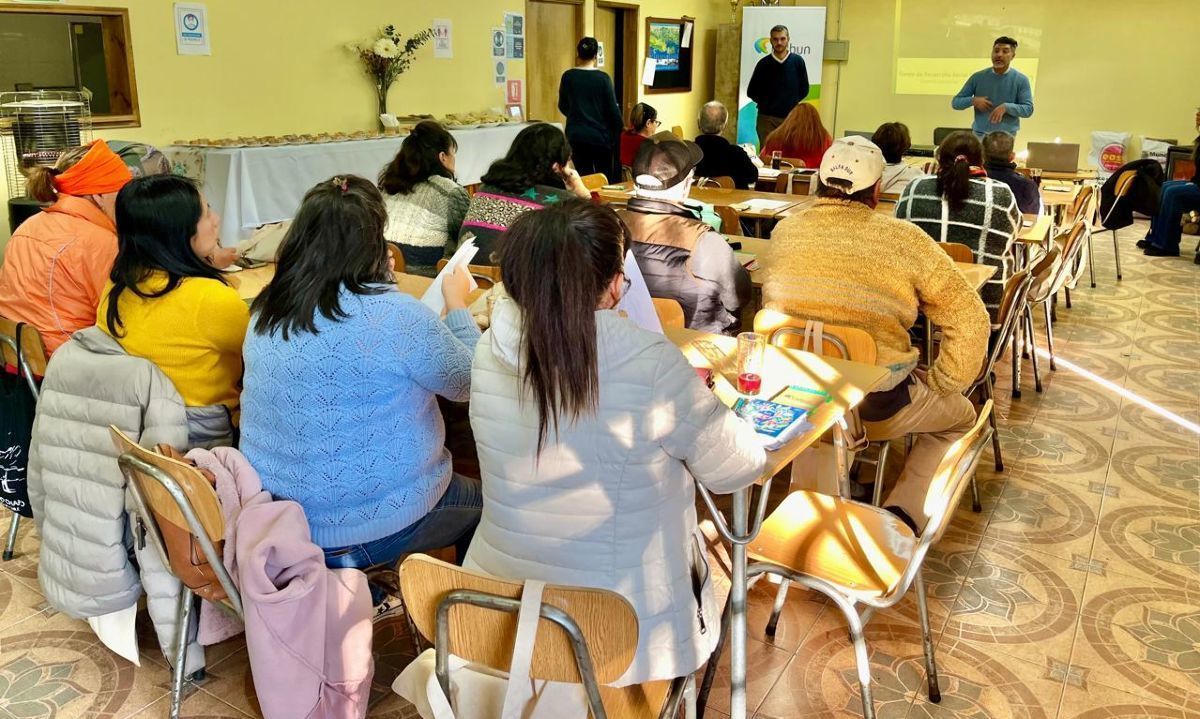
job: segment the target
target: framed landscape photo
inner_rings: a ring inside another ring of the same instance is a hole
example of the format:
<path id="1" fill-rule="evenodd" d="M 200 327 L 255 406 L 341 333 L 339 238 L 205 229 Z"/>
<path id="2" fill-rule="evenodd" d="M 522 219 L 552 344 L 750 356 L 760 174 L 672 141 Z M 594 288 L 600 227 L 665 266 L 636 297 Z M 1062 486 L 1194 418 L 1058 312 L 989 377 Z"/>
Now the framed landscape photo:
<path id="1" fill-rule="evenodd" d="M 679 92 L 689 92 L 692 88 L 693 45 L 695 37 L 694 19 L 688 18 L 661 18 L 651 17 L 646 19 L 646 65 L 653 63 L 654 69 L 653 84 L 643 84 L 646 94 L 655 94 Z"/>

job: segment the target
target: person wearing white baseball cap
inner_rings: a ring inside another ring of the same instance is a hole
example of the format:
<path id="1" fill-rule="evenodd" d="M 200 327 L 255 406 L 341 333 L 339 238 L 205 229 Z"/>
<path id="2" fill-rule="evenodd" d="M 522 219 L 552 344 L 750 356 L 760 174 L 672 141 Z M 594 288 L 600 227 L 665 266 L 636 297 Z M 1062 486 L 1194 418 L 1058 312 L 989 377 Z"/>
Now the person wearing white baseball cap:
<path id="1" fill-rule="evenodd" d="M 973 425 L 976 415 L 973 405 L 962 393 L 979 371 L 987 346 L 990 320 L 979 296 L 939 246 L 916 226 L 875 211 L 885 159 L 873 142 L 857 136 L 837 139 L 823 157 L 819 171 L 818 199 L 812 208 L 782 220 L 772 234 L 763 288 L 764 308 L 797 317 L 864 329 L 877 341 L 877 365 L 889 369 L 890 375 L 859 407 L 869 440 L 890 440 L 914 433 L 918 436 L 897 482 L 883 503 L 918 534 L 928 521 L 923 501 L 944 451 Z M 941 351 L 926 372 L 916 372 L 919 351 L 910 342 L 908 331 L 922 312 L 943 330 Z"/>

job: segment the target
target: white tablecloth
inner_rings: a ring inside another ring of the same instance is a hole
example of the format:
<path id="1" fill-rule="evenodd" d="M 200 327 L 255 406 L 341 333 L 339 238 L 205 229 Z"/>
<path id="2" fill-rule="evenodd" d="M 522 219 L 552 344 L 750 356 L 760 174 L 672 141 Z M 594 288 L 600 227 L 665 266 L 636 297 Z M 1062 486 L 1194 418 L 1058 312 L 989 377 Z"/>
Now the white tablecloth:
<path id="1" fill-rule="evenodd" d="M 402 142 L 402 136 L 383 139 L 316 144 L 203 150 L 203 188 L 209 203 L 222 215 L 221 234 L 223 244 L 230 245 L 248 237 L 256 227 L 293 218 L 305 193 L 318 182 L 340 174 L 358 174 L 374 182 L 383 168 L 394 157 Z M 462 185 L 477 184 L 492 162 L 505 154 L 516 135 L 525 125 L 507 124 L 494 127 L 450 131 L 457 141 L 456 176 Z"/>

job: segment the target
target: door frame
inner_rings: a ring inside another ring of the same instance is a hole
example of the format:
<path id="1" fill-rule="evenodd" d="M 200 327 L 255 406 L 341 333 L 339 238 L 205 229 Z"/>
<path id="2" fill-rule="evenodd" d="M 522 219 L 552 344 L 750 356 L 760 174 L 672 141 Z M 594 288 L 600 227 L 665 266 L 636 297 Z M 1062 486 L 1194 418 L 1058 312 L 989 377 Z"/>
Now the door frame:
<path id="1" fill-rule="evenodd" d="M 640 51 L 640 5 L 614 0 L 596 0 L 593 15 L 593 27 L 595 23 L 595 12 L 601 8 L 617 10 L 623 12 L 622 33 L 623 54 L 622 61 L 622 78 L 623 96 L 620 103 L 628 113 L 640 99 L 640 76 L 638 70 L 638 59 Z"/>

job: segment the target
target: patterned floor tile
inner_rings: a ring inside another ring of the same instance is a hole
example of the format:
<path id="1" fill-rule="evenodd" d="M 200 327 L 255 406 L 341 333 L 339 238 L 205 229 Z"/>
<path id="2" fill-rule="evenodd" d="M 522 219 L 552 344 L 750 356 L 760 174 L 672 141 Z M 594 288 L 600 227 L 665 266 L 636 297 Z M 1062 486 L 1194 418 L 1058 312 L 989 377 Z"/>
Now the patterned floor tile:
<path id="1" fill-rule="evenodd" d="M 1151 698 L 1127 693 L 1097 684 L 1092 684 L 1085 687 L 1068 684 L 1063 695 L 1059 716 L 1063 719 L 1200 719 L 1200 712 L 1189 711 L 1157 702 Z"/>

